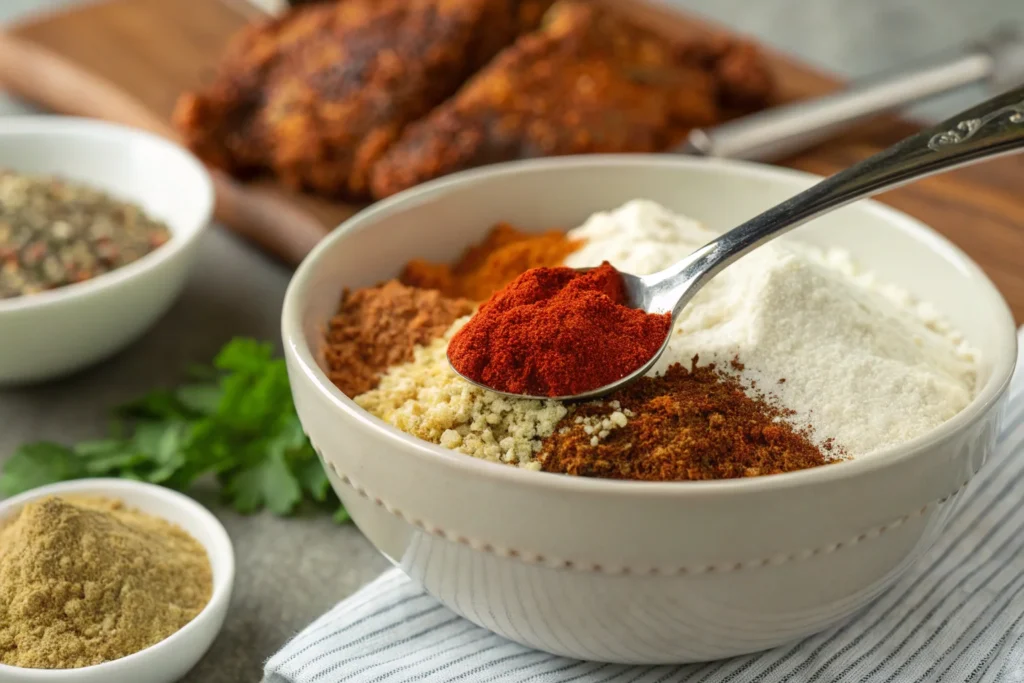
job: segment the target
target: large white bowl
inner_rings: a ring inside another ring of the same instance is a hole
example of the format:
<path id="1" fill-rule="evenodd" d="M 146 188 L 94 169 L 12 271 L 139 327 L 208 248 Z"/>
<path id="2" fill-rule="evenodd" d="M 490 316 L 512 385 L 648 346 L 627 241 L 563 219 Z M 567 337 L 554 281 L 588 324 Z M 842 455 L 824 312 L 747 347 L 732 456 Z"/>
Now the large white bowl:
<path id="1" fill-rule="evenodd" d="M 55 495 L 97 496 L 121 500 L 129 506 L 172 522 L 193 536 L 206 550 L 213 575 L 211 600 L 194 619 L 163 641 L 123 658 L 76 669 L 42 669 L 17 667 L 0 664 L 0 680 L 4 683 L 173 683 L 182 679 L 210 647 L 221 629 L 229 606 L 235 571 L 233 546 L 226 531 L 216 517 L 197 502 L 173 490 L 142 482 L 113 479 L 85 479 L 43 486 L 0 502 L 0 521 L 9 519 L 28 502 Z"/>
<path id="2" fill-rule="evenodd" d="M 57 116 L 0 117 L 0 167 L 33 174 L 51 174 L 86 183 L 123 200 L 136 202 L 152 217 L 165 221 L 172 233 L 169 241 L 137 261 L 88 281 L 29 296 L 0 300 L 0 385 L 43 380 L 67 374 L 104 359 L 132 342 L 163 315 L 183 288 L 189 269 L 197 254 L 198 238 L 211 219 L 214 198 L 211 179 L 202 164 L 182 147 L 151 133 L 99 121 Z"/>
<path id="3" fill-rule="evenodd" d="M 815 182 L 811 175 L 759 165 L 682 158 L 633 156 L 568 158 L 501 165 L 450 177 L 395 196 L 355 216 L 321 243 L 299 268 L 288 290 L 283 313 L 283 335 L 292 385 L 301 422 L 328 468 L 334 487 L 359 527 L 384 554 L 455 612 L 514 641 L 569 657 L 628 663 L 672 663 L 715 659 L 774 647 L 837 624 L 871 601 L 935 541 L 965 485 L 992 451 L 1015 356 L 1014 324 L 1006 303 L 981 270 L 953 245 L 912 218 L 870 201 L 847 207 L 795 232 L 797 238 L 817 244 L 842 246 L 881 277 L 935 303 L 985 356 L 978 396 L 963 412 L 928 434 L 883 453 L 828 467 L 753 479 L 670 483 L 622 482 L 532 472 L 472 458 L 413 438 L 368 415 L 330 384 L 318 352 L 325 323 L 335 310 L 343 287 L 361 287 L 392 276 L 412 257 L 449 260 L 500 220 L 535 230 L 576 226 L 590 213 L 642 196 L 724 230 Z"/>

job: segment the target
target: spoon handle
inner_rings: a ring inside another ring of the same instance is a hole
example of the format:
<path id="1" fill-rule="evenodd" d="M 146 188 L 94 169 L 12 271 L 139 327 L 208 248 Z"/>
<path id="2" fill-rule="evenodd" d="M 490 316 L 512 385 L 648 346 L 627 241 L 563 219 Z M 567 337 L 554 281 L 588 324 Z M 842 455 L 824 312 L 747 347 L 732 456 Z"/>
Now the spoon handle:
<path id="1" fill-rule="evenodd" d="M 1002 94 L 945 121 L 910 137 L 826 179 L 731 230 L 703 247 L 681 262 L 661 272 L 644 278 L 645 283 L 656 291 L 655 298 L 675 304 L 658 308 L 679 314 L 692 295 L 701 285 L 728 265 L 756 247 L 822 214 L 849 203 L 933 174 L 1024 149 L 1024 86 Z"/>

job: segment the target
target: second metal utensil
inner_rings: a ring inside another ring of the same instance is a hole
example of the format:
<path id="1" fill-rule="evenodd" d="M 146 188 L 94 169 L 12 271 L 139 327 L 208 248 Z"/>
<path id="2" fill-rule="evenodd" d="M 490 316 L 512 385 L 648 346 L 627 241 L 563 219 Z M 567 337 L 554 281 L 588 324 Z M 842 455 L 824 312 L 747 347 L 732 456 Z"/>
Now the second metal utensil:
<path id="1" fill-rule="evenodd" d="M 720 236 L 669 268 L 645 277 L 622 273 L 630 306 L 651 313 L 671 313 L 674 321 L 701 287 L 724 268 L 752 250 L 814 218 L 857 200 L 944 171 L 1024 149 L 1024 86 L 989 100 L 931 128 L 905 139 L 897 144 L 829 177 Z M 650 370 L 667 348 L 671 332 L 655 356 L 632 373 L 611 384 L 574 396 L 548 397 L 532 396 L 528 398 L 555 398 L 559 400 L 582 400 L 600 397 L 634 382 Z M 526 397 L 497 391 L 507 396 Z M 477 386 L 489 388 L 463 377 Z"/>
<path id="2" fill-rule="evenodd" d="M 687 154 L 759 161 L 777 161 L 828 140 L 861 122 L 888 112 L 893 112 L 926 99 L 975 83 L 987 82 L 994 93 L 1024 84 L 1024 38 L 1015 30 L 1003 30 L 954 52 L 942 54 L 894 71 L 855 81 L 842 90 L 822 96 L 778 106 L 706 129 L 694 130 L 679 151 Z"/>

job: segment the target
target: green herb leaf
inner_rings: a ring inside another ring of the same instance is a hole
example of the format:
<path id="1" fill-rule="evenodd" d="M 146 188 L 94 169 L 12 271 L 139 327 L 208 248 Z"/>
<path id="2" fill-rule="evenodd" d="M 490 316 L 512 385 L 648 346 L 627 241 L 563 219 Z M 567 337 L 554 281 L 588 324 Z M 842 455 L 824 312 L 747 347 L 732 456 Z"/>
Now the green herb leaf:
<path id="1" fill-rule="evenodd" d="M 157 389 L 135 400 L 122 405 L 117 409 L 117 413 L 124 417 L 143 419 L 161 419 L 177 417 L 186 417 L 186 410 L 177 399 L 173 391 L 162 389 Z"/>
<path id="2" fill-rule="evenodd" d="M 134 450 L 130 441 L 114 438 L 101 440 L 77 443 L 73 450 L 76 455 L 83 461 L 86 474 L 93 477 L 116 476 L 120 470 L 129 470 L 146 463 L 148 459 L 145 455 Z"/>
<path id="3" fill-rule="evenodd" d="M 86 474 L 91 477 L 124 476 L 124 471 L 132 471 L 137 467 L 144 465 L 147 461 L 146 456 L 140 453 L 130 452 L 122 452 L 120 453 L 112 453 L 106 456 L 95 457 L 86 461 L 85 466 Z"/>
<path id="4" fill-rule="evenodd" d="M 235 508 L 241 512 L 253 512 L 264 504 L 274 513 L 280 515 L 289 515 L 302 498 L 302 493 L 298 480 L 285 463 L 282 457 L 274 456 L 263 460 L 252 467 L 240 471 L 229 477 L 225 490 Z"/>
<path id="5" fill-rule="evenodd" d="M 312 458 L 306 457 L 296 463 L 295 467 L 296 475 L 303 488 L 311 497 L 315 501 L 322 503 L 327 501 L 331 491 L 331 485 L 326 472 L 314 452 Z"/>
<path id="6" fill-rule="evenodd" d="M 85 458 L 102 457 L 123 452 L 130 447 L 130 443 L 123 438 L 115 437 L 105 439 L 80 442 L 73 447 L 73 452 L 81 458 Z"/>
<path id="7" fill-rule="evenodd" d="M 185 371 L 185 376 L 191 380 L 198 381 L 209 382 L 215 380 L 219 374 L 216 369 L 208 365 L 196 364 L 189 364 Z"/>
<path id="8" fill-rule="evenodd" d="M 80 477 L 86 474 L 84 463 L 72 450 L 62 445 L 50 442 L 39 442 L 23 446 L 14 453 L 5 464 L 0 479 L 0 493 L 7 495 L 14 495 L 39 486 Z"/>
<path id="9" fill-rule="evenodd" d="M 23 446 L 7 462 L 0 473 L 0 492 L 9 495 L 48 483 L 82 477 L 112 476 L 155 483 L 185 491 L 200 479 L 212 475 L 222 485 L 225 498 L 241 513 L 250 513 L 265 507 L 279 516 L 293 513 L 305 499 L 326 510 L 336 510 L 339 504 L 319 460 L 302 429 L 293 404 L 284 361 L 274 357 L 272 344 L 237 338 L 226 344 L 211 366 L 193 366 L 189 371 L 190 382 L 173 389 L 157 389 L 116 409 L 107 438 L 83 442 L 69 448 L 56 443 L 42 442 Z M 340 523 L 348 520 L 342 508 L 333 514 Z"/>
<path id="10" fill-rule="evenodd" d="M 258 372 L 262 370 L 272 361 L 273 351 L 272 345 L 268 343 L 245 338 L 236 338 L 223 347 L 214 360 L 214 366 L 220 370 L 238 372 Z"/>
<path id="11" fill-rule="evenodd" d="M 349 522 L 351 518 L 347 510 L 342 506 L 336 510 L 333 516 L 334 521 L 339 524 L 343 524 Z"/>
<path id="12" fill-rule="evenodd" d="M 222 398 L 222 392 L 217 384 L 189 384 L 178 388 L 175 392 L 175 397 L 182 406 L 199 415 L 213 415 L 217 410 Z"/>

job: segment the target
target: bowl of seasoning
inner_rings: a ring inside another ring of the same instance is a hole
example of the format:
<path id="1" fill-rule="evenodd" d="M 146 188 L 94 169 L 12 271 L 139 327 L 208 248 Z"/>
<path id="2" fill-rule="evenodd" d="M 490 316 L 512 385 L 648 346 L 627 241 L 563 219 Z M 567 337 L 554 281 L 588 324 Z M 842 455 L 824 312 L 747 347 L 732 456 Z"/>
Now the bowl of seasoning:
<path id="1" fill-rule="evenodd" d="M 212 514 L 196 502 L 169 489 L 134 481 L 97 479 L 61 483 L 35 489 L 0 503 L 0 626 L 0 680 L 16 683 L 63 681 L 71 683 L 170 683 L 181 679 L 205 653 L 220 630 L 229 604 L 234 572 L 233 548 L 225 530 Z"/>
<path id="2" fill-rule="evenodd" d="M 55 116 L 5 117 L 0 132 L 0 326 L 4 342 L 0 347 L 0 383 L 9 384 L 46 380 L 78 370 L 115 353 L 139 336 L 167 310 L 182 289 L 197 252 L 199 238 L 210 220 L 213 206 L 212 183 L 206 170 L 191 154 L 174 143 L 146 132 L 99 121 Z"/>
<path id="3" fill-rule="evenodd" d="M 745 256 L 710 280 L 674 321 L 670 345 L 650 374 L 616 393 L 585 403 L 510 398 L 465 382 L 448 364 L 448 354 L 514 381 L 543 381 L 554 396 L 580 374 L 623 376 L 598 324 L 616 311 L 615 271 L 642 275 L 666 268 L 726 230 L 818 181 L 809 174 L 743 162 L 659 156 L 596 156 L 516 162 L 459 174 L 395 196 L 353 217 L 319 244 L 294 275 L 285 298 L 282 327 L 291 385 L 300 419 L 353 520 L 380 551 L 453 611 L 513 641 L 561 655 L 597 661 L 654 664 L 713 660 L 775 647 L 836 625 L 887 589 L 941 534 L 966 485 L 992 452 L 1016 354 L 1015 324 L 1003 298 L 977 265 L 951 243 L 915 219 L 873 201 L 859 202 L 821 218 Z M 517 325 L 513 344 L 449 346 L 474 318 L 482 324 Z M 564 297 L 578 279 L 571 267 L 601 276 L 586 296 Z M 579 363 L 546 363 L 544 350 L 565 345 L 579 349 Z"/>

